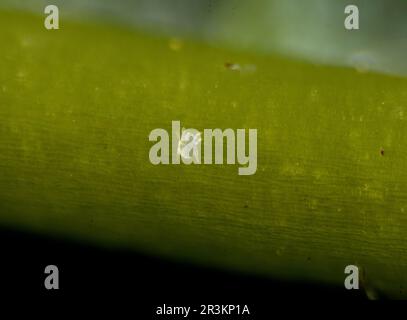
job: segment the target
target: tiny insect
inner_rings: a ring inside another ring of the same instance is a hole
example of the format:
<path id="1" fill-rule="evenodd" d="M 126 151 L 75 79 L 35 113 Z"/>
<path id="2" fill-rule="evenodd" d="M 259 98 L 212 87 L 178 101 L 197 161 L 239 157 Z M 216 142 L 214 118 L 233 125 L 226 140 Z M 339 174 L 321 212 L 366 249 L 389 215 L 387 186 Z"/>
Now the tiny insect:
<path id="1" fill-rule="evenodd" d="M 383 157 L 384 155 L 384 150 L 382 149 L 381 148 L 380 153 Z"/>
<path id="2" fill-rule="evenodd" d="M 200 145 L 201 141 L 201 132 L 199 132 L 195 134 L 189 131 L 188 129 L 182 128 L 182 131 L 181 136 L 178 141 L 178 143 L 177 154 L 181 156 L 182 158 L 186 159 L 190 159 L 193 157 L 195 161 L 199 161 L 199 155 L 197 151 L 198 149 L 193 148 L 193 153 L 191 157 L 190 152 L 190 148 L 186 148 L 184 147 L 188 144 L 193 144 L 191 145 L 196 146 Z M 192 141 L 190 141 L 191 139 L 192 137 Z"/>

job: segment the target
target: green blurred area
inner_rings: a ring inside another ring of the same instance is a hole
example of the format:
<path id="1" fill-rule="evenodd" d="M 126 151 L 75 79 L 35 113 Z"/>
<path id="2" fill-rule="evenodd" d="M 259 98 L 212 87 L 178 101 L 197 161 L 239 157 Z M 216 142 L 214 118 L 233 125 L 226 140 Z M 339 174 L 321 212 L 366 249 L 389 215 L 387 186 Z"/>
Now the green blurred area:
<path id="1" fill-rule="evenodd" d="M 203 40 L 210 43 L 254 52 L 283 54 L 318 63 L 350 66 L 363 70 L 372 70 L 403 75 L 407 75 L 407 63 L 405 57 L 407 50 L 407 0 L 352 0 L 352 4 L 358 5 L 360 12 L 360 31 L 346 31 L 343 24 L 345 18 L 344 9 L 351 2 L 343 0 L 258 0 L 251 1 L 235 0 L 138 0 L 134 1 L 128 0 L 117 1 L 113 0 L 73 0 L 69 1 L 57 0 L 51 3 L 58 5 L 61 11 L 61 19 L 91 19 L 112 21 L 141 29 L 168 34 L 172 36 L 187 36 Z M 49 2 L 44 0 L 0 0 L 0 6 L 28 9 L 40 14 Z"/>

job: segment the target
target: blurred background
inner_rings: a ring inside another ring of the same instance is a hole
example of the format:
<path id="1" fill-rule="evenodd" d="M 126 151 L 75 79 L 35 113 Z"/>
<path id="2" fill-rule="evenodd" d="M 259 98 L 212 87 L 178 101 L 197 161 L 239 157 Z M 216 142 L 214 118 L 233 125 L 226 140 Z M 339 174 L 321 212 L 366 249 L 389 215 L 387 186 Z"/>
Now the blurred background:
<path id="1" fill-rule="evenodd" d="M 400 75 L 407 75 L 407 60 L 405 56 L 407 49 L 407 1 L 401 0 L 258 0 L 251 1 L 235 0 L 106 0 L 72 0 L 68 1 L 60 0 L 49 1 L 43 0 L 0 0 L 0 6 L 30 10 L 42 14 L 44 7 L 49 4 L 58 5 L 62 16 L 81 20 L 94 19 L 128 25 L 136 28 L 177 37 L 188 37 L 204 41 L 213 45 L 225 46 L 258 53 L 278 53 L 317 63 L 351 66 L 363 71 L 371 70 Z M 358 5 L 360 13 L 360 31 L 346 31 L 343 25 L 345 17 L 344 8 L 350 4 Z"/>

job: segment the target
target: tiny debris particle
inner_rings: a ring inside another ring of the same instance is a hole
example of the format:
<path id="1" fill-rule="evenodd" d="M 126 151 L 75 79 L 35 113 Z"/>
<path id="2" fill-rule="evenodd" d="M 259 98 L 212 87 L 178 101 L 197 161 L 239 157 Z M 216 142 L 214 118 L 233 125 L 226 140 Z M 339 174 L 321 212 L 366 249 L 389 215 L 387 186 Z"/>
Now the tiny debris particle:
<path id="1" fill-rule="evenodd" d="M 236 63 L 226 62 L 224 65 L 224 67 L 230 70 L 234 71 L 238 71 L 244 73 L 252 73 L 256 72 L 257 68 L 257 66 L 253 64 L 245 64 L 241 65 Z"/>
<path id="2" fill-rule="evenodd" d="M 381 156 L 384 156 L 384 149 L 381 149 L 380 152 Z"/>
<path id="3" fill-rule="evenodd" d="M 230 62 L 226 62 L 224 66 L 225 66 L 225 68 L 235 71 L 240 71 L 241 68 L 239 64 L 232 63 Z"/>

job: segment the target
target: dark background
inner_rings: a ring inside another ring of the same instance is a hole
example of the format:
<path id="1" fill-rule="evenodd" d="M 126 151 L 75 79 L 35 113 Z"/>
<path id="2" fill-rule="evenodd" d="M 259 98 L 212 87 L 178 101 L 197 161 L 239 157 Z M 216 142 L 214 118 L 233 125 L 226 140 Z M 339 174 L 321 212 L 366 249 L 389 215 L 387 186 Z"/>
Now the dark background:
<path id="1" fill-rule="evenodd" d="M 248 304 L 252 314 L 266 314 L 270 312 L 270 305 L 276 305 L 284 301 L 343 301 L 364 300 L 365 296 L 362 290 L 347 291 L 343 288 L 323 286 L 309 283 L 284 282 L 258 276 L 235 273 L 165 260 L 133 252 L 101 248 L 56 238 L 41 236 L 36 234 L 0 228 L 0 241 L 2 245 L 0 274 L 2 290 L 10 297 L 40 298 L 44 301 L 60 302 L 72 300 L 81 301 L 98 301 L 97 309 L 104 308 L 104 304 L 113 304 L 119 302 L 123 307 L 132 309 L 139 314 L 152 315 L 157 306 L 168 304 L 183 306 L 207 304 Z M 45 275 L 44 270 L 48 264 L 55 264 L 59 269 L 59 290 L 46 290 L 44 286 Z"/>

